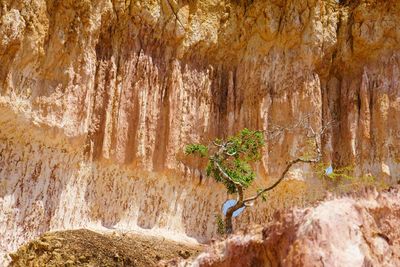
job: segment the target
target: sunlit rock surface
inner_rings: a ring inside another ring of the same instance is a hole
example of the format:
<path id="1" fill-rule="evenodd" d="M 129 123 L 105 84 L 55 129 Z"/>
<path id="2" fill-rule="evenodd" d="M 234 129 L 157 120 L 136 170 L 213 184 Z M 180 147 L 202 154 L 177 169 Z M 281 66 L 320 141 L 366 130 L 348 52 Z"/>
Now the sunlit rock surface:
<path id="1" fill-rule="evenodd" d="M 191 262 L 179 262 L 180 266 L 224 267 L 267 266 L 339 266 L 343 267 L 372 266 L 400 266 L 400 232 L 397 226 L 400 219 L 400 196 L 399 187 L 383 193 L 369 192 L 362 197 L 346 197 L 325 201 L 312 208 L 299 209 L 283 214 L 277 215 L 269 225 L 262 229 L 255 229 L 251 233 L 235 235 L 222 242 L 214 244 L 209 251 L 199 255 L 197 259 Z M 170 265 L 176 266 L 176 262 Z"/>
<path id="2" fill-rule="evenodd" d="M 0 254 L 15 250 L 20 244 L 48 230 L 85 227 L 100 229 L 146 229 L 179 239 L 206 241 L 216 234 L 215 217 L 227 197 L 223 189 L 204 177 L 204 173 L 181 160 L 180 153 L 184 144 L 230 134 L 244 127 L 268 130 L 275 125 L 289 126 L 312 112 L 314 128 L 333 119 L 341 123 L 323 139 L 324 160 L 339 165 L 355 165 L 357 174 L 371 174 L 386 182 L 396 181 L 400 168 L 400 52 L 400 3 L 396 1 L 343 1 L 315 0 L 303 1 L 257 0 L 251 1 L 173 0 L 151 1 L 70 0 L 66 1 L 38 0 L 0 1 Z M 308 198 L 318 198 L 318 181 L 308 175 L 309 167 L 300 165 L 291 171 L 292 182 L 283 185 L 269 198 L 269 202 L 245 211 L 238 220 L 238 226 L 250 221 L 263 222 L 271 213 L 271 207 L 283 207 L 306 202 Z M 258 184 L 270 183 L 285 166 L 286 161 L 298 156 L 306 147 L 306 138 L 299 128 L 267 144 L 262 162 L 258 167 Z M 309 185 L 315 187 L 311 195 Z"/>

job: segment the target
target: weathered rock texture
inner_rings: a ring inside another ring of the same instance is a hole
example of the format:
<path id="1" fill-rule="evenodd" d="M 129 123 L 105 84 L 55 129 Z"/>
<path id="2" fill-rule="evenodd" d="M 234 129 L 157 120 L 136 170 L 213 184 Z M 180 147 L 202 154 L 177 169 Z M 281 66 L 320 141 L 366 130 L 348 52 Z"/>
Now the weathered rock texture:
<path id="1" fill-rule="evenodd" d="M 277 215 L 273 223 L 263 229 L 258 229 L 251 234 L 234 236 L 220 243 L 215 244 L 206 252 L 202 254 L 193 262 L 180 262 L 181 266 L 223 267 L 268 266 L 340 266 L 344 267 L 371 266 L 400 266 L 400 232 L 397 226 L 400 220 L 400 192 L 398 188 L 384 193 L 370 192 L 362 198 L 347 197 L 325 201 L 314 207 Z"/>
<path id="2" fill-rule="evenodd" d="M 332 0 L 285 1 L 275 0 L 234 1 L 194 0 L 128 1 L 110 0 L 70 0 L 62 1 L 42 0 L 0 1 L 0 252 L 15 250 L 22 242 L 48 230 L 94 226 L 134 229 L 151 228 L 185 235 L 207 241 L 215 232 L 214 216 L 225 198 L 223 189 L 203 178 L 199 171 L 176 160 L 184 144 L 231 133 L 243 127 L 269 130 L 272 124 L 291 125 L 312 111 L 315 127 L 333 118 L 341 122 L 323 141 L 325 161 L 340 165 L 356 164 L 358 173 L 371 174 L 387 181 L 398 179 L 400 151 L 400 26 L 400 3 L 396 1 L 362 0 L 339 4 Z M 305 135 L 299 130 L 283 135 L 281 139 L 267 145 L 262 162 L 259 167 L 260 183 L 271 181 L 283 168 L 287 160 L 298 155 L 305 146 Z M 265 221 L 267 207 L 291 204 L 285 200 L 292 189 L 294 201 L 307 189 L 298 181 L 295 187 L 283 185 L 265 206 L 260 205 L 257 212 L 247 210 L 238 223 Z M 297 166 L 291 173 L 292 178 L 305 179 L 308 166 Z"/>

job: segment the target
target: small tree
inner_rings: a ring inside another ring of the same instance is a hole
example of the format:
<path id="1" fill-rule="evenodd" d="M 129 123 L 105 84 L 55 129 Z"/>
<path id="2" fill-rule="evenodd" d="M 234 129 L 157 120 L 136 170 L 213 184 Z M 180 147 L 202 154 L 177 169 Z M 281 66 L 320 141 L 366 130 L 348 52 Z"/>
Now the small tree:
<path id="1" fill-rule="evenodd" d="M 252 164 L 260 160 L 262 155 L 262 148 L 265 144 L 264 131 L 244 129 L 236 134 L 225 139 L 216 139 L 208 145 L 200 144 L 190 144 L 186 146 L 185 151 L 186 155 L 193 154 L 208 160 L 206 170 L 207 176 L 213 176 L 216 182 L 223 184 L 229 194 L 237 194 L 236 204 L 228 209 L 225 216 L 225 232 L 230 235 L 233 231 L 232 219 L 234 212 L 244 207 L 252 206 L 255 200 L 260 197 L 265 199 L 265 193 L 273 189 L 281 183 L 292 166 L 298 163 L 315 163 L 320 162 L 322 156 L 319 144 L 321 135 L 330 124 L 323 128 L 317 132 L 310 126 L 303 120 L 293 127 L 303 127 L 307 129 L 307 136 L 309 139 L 309 146 L 311 149 L 304 155 L 289 161 L 278 179 L 271 185 L 257 191 L 255 195 L 245 198 L 245 191 L 253 182 L 256 177 Z M 291 128 L 276 127 L 273 132 L 269 133 L 271 138 L 275 138 Z"/>

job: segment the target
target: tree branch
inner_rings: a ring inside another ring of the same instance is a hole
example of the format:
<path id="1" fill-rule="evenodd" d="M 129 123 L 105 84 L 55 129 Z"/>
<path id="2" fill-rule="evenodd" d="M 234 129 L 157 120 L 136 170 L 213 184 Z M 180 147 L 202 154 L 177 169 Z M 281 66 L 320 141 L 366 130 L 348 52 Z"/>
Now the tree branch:
<path id="1" fill-rule="evenodd" d="M 308 114 L 302 118 L 300 118 L 300 120 L 292 126 L 283 126 L 270 123 L 272 130 L 268 131 L 265 131 L 268 133 L 267 140 L 270 141 L 282 135 L 284 132 L 293 130 L 300 127 L 301 126 L 305 125 L 310 118 L 312 117 L 313 113 L 309 113 L 311 114 Z"/>
<path id="2" fill-rule="evenodd" d="M 213 162 L 214 160 L 214 165 L 215 163 L 218 169 L 223 175 L 226 179 L 238 186 L 243 187 L 240 183 L 233 180 L 222 168 L 218 162 L 214 159 Z"/>
<path id="3" fill-rule="evenodd" d="M 219 144 L 214 141 L 212 141 L 213 145 L 219 147 L 223 147 L 223 145 L 221 144 Z"/>
<path id="4" fill-rule="evenodd" d="M 170 0 L 167 0 L 167 2 L 172 11 L 180 25 L 181 25 L 184 30 L 185 28 L 183 24 L 180 20 L 177 13 L 176 12 L 173 7 L 171 3 L 170 4 Z"/>
<path id="5" fill-rule="evenodd" d="M 226 152 L 224 153 L 229 156 L 233 156 L 237 154 L 237 152 L 232 153 Z"/>
<path id="6" fill-rule="evenodd" d="M 332 120 L 327 123 L 317 132 L 308 124 L 307 128 L 312 134 L 307 136 L 314 139 L 317 156 L 313 159 L 308 159 L 298 158 L 289 162 L 285 169 L 278 180 L 272 185 L 260 191 L 254 196 L 243 200 L 245 206 L 252 206 L 252 203 L 247 203 L 254 201 L 264 193 L 273 189 L 280 184 L 287 174 L 292 166 L 300 162 L 305 163 L 316 163 L 320 161 L 322 157 L 322 154 L 318 139 L 325 133 L 325 131 L 333 126 L 335 122 Z M 307 119 L 311 118 L 311 113 L 309 115 L 302 119 L 293 127 L 284 127 L 274 126 L 279 129 L 278 135 L 286 130 L 296 128 L 305 124 Z"/>
<path id="7" fill-rule="evenodd" d="M 272 185 L 258 192 L 255 196 L 248 198 L 242 201 L 245 203 L 245 206 L 247 202 L 250 202 L 255 200 L 259 197 L 264 193 L 273 189 L 281 183 L 292 166 L 299 162 L 306 163 L 315 163 L 319 162 L 319 157 L 318 159 L 314 159 L 306 160 L 308 159 L 297 158 L 297 159 L 290 161 L 283 172 L 278 180 Z"/>
<path id="8" fill-rule="evenodd" d="M 234 184 L 237 190 L 238 196 L 237 203 L 242 202 L 243 200 L 243 185 L 238 182 L 234 181 L 223 169 L 218 162 L 214 160 L 214 165 L 215 163 L 218 169 L 222 174 L 225 178 L 226 179 Z"/>

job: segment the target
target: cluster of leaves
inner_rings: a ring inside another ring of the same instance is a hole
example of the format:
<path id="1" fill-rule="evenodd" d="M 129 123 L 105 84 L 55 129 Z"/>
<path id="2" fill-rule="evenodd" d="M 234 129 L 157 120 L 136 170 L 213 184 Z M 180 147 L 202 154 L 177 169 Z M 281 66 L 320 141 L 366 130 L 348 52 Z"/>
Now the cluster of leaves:
<path id="1" fill-rule="evenodd" d="M 245 128 L 235 135 L 228 138 L 227 143 L 227 153 L 231 155 L 235 158 L 239 158 L 247 162 L 253 162 L 258 161 L 261 157 L 261 149 L 264 144 L 264 135 L 262 131 L 255 131 Z"/>
<path id="2" fill-rule="evenodd" d="M 316 140 L 313 138 L 308 138 L 306 142 L 306 148 L 302 155 L 301 154 L 301 159 L 305 160 L 309 160 L 314 159 L 318 157 L 318 155 L 316 151 L 317 143 L 316 145 Z"/>
<path id="3" fill-rule="evenodd" d="M 267 195 L 264 191 L 260 196 L 262 201 L 266 202 L 267 200 Z M 259 189 L 261 188 L 257 189 L 257 193 L 262 192 L 263 189 Z"/>
<path id="4" fill-rule="evenodd" d="M 200 144 L 190 144 L 186 146 L 185 151 L 186 154 L 197 154 L 201 157 L 207 157 L 208 155 L 208 147 L 204 145 Z"/>
<path id="5" fill-rule="evenodd" d="M 314 166 L 314 170 L 318 177 L 326 179 L 328 179 L 333 182 L 344 181 L 350 181 L 355 179 L 356 178 L 352 175 L 354 171 L 354 166 L 337 167 L 333 168 L 331 173 L 327 174 L 326 175 L 326 171 L 330 166 L 331 165 L 324 163 L 319 163 Z"/>
<path id="6" fill-rule="evenodd" d="M 217 166 L 216 167 L 215 159 L 209 159 L 206 169 L 206 173 L 207 177 L 213 176 L 216 182 L 223 183 L 226 188 L 229 194 L 232 194 L 236 192 L 237 190 L 235 184 L 225 178 Z M 225 171 L 227 170 L 225 169 L 224 169 Z"/>
<path id="7" fill-rule="evenodd" d="M 252 162 L 258 161 L 261 157 L 261 150 L 264 144 L 264 136 L 262 131 L 254 131 L 245 128 L 233 136 L 228 137 L 226 140 L 216 139 L 208 146 L 201 144 L 191 144 L 187 146 L 185 150 L 186 154 L 196 154 L 201 157 L 208 157 L 208 163 L 206 169 L 207 176 L 213 176 L 216 181 L 224 184 L 229 194 L 237 192 L 236 182 L 246 189 L 250 185 L 256 176 L 251 165 Z M 227 179 L 226 174 L 231 179 Z"/>
<path id="8" fill-rule="evenodd" d="M 319 163 L 314 166 L 314 170 L 317 175 L 325 184 L 325 186 L 328 190 L 337 192 L 338 193 L 343 193 L 352 191 L 356 190 L 360 190 L 366 187 L 375 187 L 379 189 L 385 189 L 389 185 L 382 180 L 378 180 L 375 176 L 371 175 L 364 175 L 360 176 L 354 175 L 354 166 L 336 167 L 332 169 L 332 172 L 327 174 L 326 171 L 330 164 Z"/>

